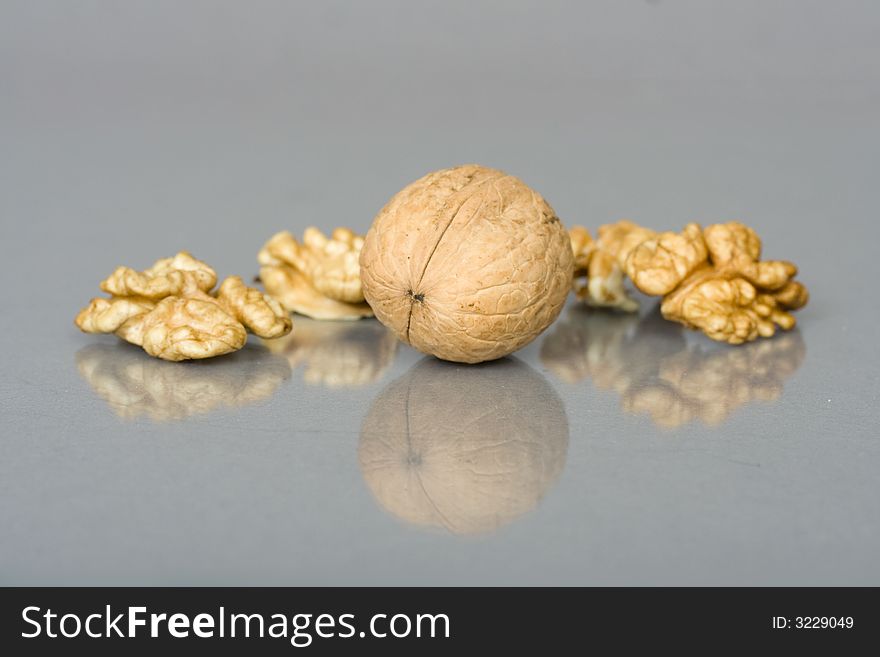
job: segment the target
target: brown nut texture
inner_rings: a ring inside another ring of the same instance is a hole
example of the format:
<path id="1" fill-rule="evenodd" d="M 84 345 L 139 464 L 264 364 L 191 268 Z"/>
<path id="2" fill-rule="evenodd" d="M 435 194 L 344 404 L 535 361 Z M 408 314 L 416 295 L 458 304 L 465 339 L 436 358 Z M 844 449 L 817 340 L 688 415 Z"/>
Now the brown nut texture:
<path id="1" fill-rule="evenodd" d="M 301 243 L 287 231 L 282 231 L 270 238 L 258 254 L 258 260 L 261 265 L 260 277 L 267 292 L 277 298 L 286 310 L 321 320 L 352 320 L 373 316 L 370 307 L 365 303 L 360 278 L 359 258 L 364 239 L 347 228 L 336 228 L 329 239 L 315 227 L 308 227 Z"/>
<path id="2" fill-rule="evenodd" d="M 587 274 L 590 259 L 598 246 L 586 228 L 579 226 L 574 226 L 569 231 L 569 235 L 574 256 L 574 277 Z"/>
<path id="3" fill-rule="evenodd" d="M 793 280 L 798 268 L 788 261 L 761 261 L 761 241 L 752 229 L 738 222 L 730 222 L 701 228 L 691 223 L 679 234 L 663 233 L 642 243 L 630 253 L 626 263 L 627 272 L 637 287 L 647 294 L 664 295 L 660 310 L 664 317 L 701 331 L 714 340 L 736 344 L 774 335 L 777 327 L 788 331 L 797 323 L 791 312 L 804 306 L 810 297 L 805 286 Z"/>
<path id="4" fill-rule="evenodd" d="M 795 265 L 786 261 L 761 261 L 761 241 L 752 229 L 738 222 L 711 225 L 705 228 L 695 223 L 688 224 L 681 232 L 655 232 L 626 220 L 600 227 L 598 238 L 594 243 L 582 227 L 573 227 L 570 236 L 576 263 L 574 290 L 577 296 L 589 305 L 635 311 L 638 306 L 626 291 L 625 282 L 627 275 L 638 290 L 648 295 L 663 297 L 661 311 L 664 317 L 701 331 L 714 340 L 737 344 L 773 335 L 778 327 L 788 331 L 796 325 L 791 312 L 804 306 L 809 296 L 806 287 L 793 279 L 797 272 Z"/>
<path id="5" fill-rule="evenodd" d="M 379 320 L 406 343 L 423 352 L 445 360 L 473 363 L 500 358 L 526 345 L 551 324 L 561 311 L 571 284 L 574 258 L 570 238 L 553 210 L 540 195 L 518 179 L 500 171 L 476 165 L 466 165 L 429 173 L 397 193 L 377 215 L 366 237 L 360 259 L 364 296 Z"/>
<path id="6" fill-rule="evenodd" d="M 76 316 L 75 324 L 86 333 L 112 333 L 129 342 L 141 346 L 150 355 L 169 361 L 207 358 L 233 352 L 244 346 L 249 331 L 263 338 L 275 338 L 289 333 L 292 325 L 287 313 L 278 302 L 255 289 L 247 287 L 238 276 L 229 276 L 214 294 L 210 293 L 217 279 L 215 271 L 186 252 L 180 252 L 175 257 L 157 261 L 150 269 L 140 272 L 121 266 L 100 284 L 102 289 L 113 294 L 111 298 L 96 298 Z"/>
<path id="7" fill-rule="evenodd" d="M 631 250 L 641 242 L 653 236 L 654 232 L 628 221 L 624 220 L 614 224 L 600 227 L 598 239 L 594 242 L 585 228 L 577 225 L 571 229 L 570 236 L 575 257 L 575 274 L 574 289 L 576 296 L 589 306 L 616 309 L 627 312 L 635 312 L 638 308 L 638 302 L 631 298 L 625 287 L 624 264 Z"/>
<path id="8" fill-rule="evenodd" d="M 182 251 L 173 257 L 158 260 L 152 267 L 142 272 L 126 267 L 120 266 L 106 279 L 100 284 L 102 290 L 116 297 L 140 297 L 157 300 L 170 296 L 183 294 L 197 290 L 207 293 L 216 283 L 217 279 L 215 271 L 204 263 L 193 258 L 188 252 Z"/>

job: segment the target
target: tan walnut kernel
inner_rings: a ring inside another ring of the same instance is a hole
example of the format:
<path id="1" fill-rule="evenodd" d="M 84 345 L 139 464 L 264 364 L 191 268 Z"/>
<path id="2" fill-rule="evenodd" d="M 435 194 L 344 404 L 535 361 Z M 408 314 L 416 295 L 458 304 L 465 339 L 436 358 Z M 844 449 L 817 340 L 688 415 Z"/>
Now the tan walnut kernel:
<path id="1" fill-rule="evenodd" d="M 796 265 L 786 261 L 760 261 L 761 241 L 752 229 L 738 222 L 711 225 L 704 229 L 696 223 L 689 224 L 680 232 L 655 232 L 626 220 L 600 227 L 598 240 L 593 243 L 585 229 L 576 226 L 570 233 L 575 260 L 579 263 L 575 271 L 575 292 L 587 305 L 613 307 L 634 311 L 638 305 L 626 292 L 624 274 L 630 278 L 637 289 L 648 295 L 663 297 L 661 311 L 664 317 L 701 331 L 714 340 L 737 344 L 774 335 L 777 326 L 785 330 L 792 329 L 796 322 L 790 312 L 805 306 L 809 296 L 806 287 L 793 279 L 797 272 Z M 586 275 L 586 283 L 577 279 Z"/>
<path id="2" fill-rule="evenodd" d="M 789 261 L 760 261 L 761 241 L 752 229 L 738 222 L 709 225 L 700 231 L 694 223 L 677 235 L 664 233 L 639 245 L 630 255 L 627 264 L 627 271 L 637 287 L 647 294 L 664 294 L 661 310 L 664 317 L 701 331 L 714 340 L 737 344 L 774 335 L 777 327 L 787 331 L 795 326 L 795 317 L 789 312 L 804 307 L 809 297 L 806 287 L 794 280 L 798 268 Z"/>
<path id="3" fill-rule="evenodd" d="M 227 277 L 215 294 L 210 292 L 218 279 L 214 270 L 185 251 L 159 261 L 141 273 L 127 267 L 119 267 L 101 283 L 101 289 L 113 295 L 109 298 L 95 298 L 76 316 L 75 324 L 86 333 L 112 333 L 129 342 L 140 346 L 150 355 L 170 361 L 206 358 L 236 351 L 245 345 L 248 331 L 264 338 L 274 338 L 290 333 L 292 323 L 278 301 L 246 286 L 238 276 Z"/>
<path id="4" fill-rule="evenodd" d="M 336 228 L 328 239 L 317 228 L 311 227 L 306 229 L 301 243 L 287 231 L 278 232 L 263 247 L 257 256 L 261 266 L 260 277 L 266 290 L 278 299 L 286 310 L 318 319 L 332 320 L 337 319 L 350 320 L 373 316 L 372 310 L 365 302 L 360 278 L 359 259 L 364 240 L 348 228 Z"/>
<path id="5" fill-rule="evenodd" d="M 577 297 L 591 307 L 613 308 L 628 312 L 635 312 L 638 308 L 638 303 L 631 298 L 625 287 L 624 264 L 629 253 L 640 242 L 654 236 L 654 232 L 628 221 L 621 221 L 616 224 L 600 227 L 597 240 L 593 241 L 586 229 L 580 226 L 575 226 L 569 231 L 575 258 L 574 290 Z"/>

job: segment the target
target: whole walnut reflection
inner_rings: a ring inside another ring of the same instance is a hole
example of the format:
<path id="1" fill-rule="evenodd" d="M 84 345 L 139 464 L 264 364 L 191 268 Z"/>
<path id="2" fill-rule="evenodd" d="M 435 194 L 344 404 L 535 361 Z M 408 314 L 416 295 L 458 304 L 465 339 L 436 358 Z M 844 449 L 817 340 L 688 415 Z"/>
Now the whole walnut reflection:
<path id="1" fill-rule="evenodd" d="M 359 448 L 359 461 L 365 482 L 383 508 L 404 521 L 423 527 L 441 528 L 458 535 L 490 532 L 535 508 L 562 472 L 566 460 L 569 431 L 563 403 L 550 384 L 537 372 L 517 359 L 509 358 L 477 366 L 462 366 L 426 358 L 385 388 L 377 398 L 363 422 Z"/>
<path id="2" fill-rule="evenodd" d="M 320 321 L 298 316 L 294 320 L 294 328 L 290 334 L 279 339 L 267 340 L 262 343 L 274 353 L 285 356 L 293 368 L 304 366 L 303 378 L 306 383 L 332 388 L 358 387 L 377 381 L 393 362 L 398 342 L 394 335 L 376 320 L 344 321 Z"/>
<path id="3" fill-rule="evenodd" d="M 785 382 L 798 368 L 805 358 L 806 348 L 800 333 L 795 331 L 764 340 L 734 347 L 688 341 L 682 328 L 663 319 L 656 309 L 642 318 L 634 315 L 590 311 L 574 306 L 558 323 L 542 344 L 540 355 L 543 364 L 565 381 L 573 384 L 589 377 L 597 388 L 614 391 L 620 395 L 622 408 L 629 413 L 648 414 L 659 427 L 674 428 L 698 420 L 712 427 L 723 423 L 735 410 L 752 401 L 770 401 L 781 396 Z"/>
<path id="4" fill-rule="evenodd" d="M 221 358 L 181 363 L 162 361 L 148 356 L 127 344 L 92 344 L 76 352 L 76 362 L 80 374 L 120 417 L 131 420 L 144 416 L 156 421 L 178 420 L 194 415 L 206 413 L 219 407 L 240 407 L 265 399 L 272 395 L 281 383 L 290 377 L 290 366 L 286 360 L 260 349 L 245 349 Z"/>

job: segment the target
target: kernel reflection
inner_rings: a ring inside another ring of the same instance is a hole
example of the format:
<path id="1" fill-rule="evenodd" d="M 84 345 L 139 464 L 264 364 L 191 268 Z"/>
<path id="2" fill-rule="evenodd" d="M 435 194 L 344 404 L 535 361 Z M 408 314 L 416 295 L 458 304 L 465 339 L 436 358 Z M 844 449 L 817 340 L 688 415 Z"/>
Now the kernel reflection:
<path id="1" fill-rule="evenodd" d="M 799 368 L 805 357 L 806 347 L 798 330 L 778 335 L 772 339 L 734 347 L 687 340 L 684 329 L 663 319 L 657 308 L 644 317 L 586 310 L 574 306 L 560 320 L 541 345 L 540 358 L 544 365 L 565 382 L 574 383 L 589 378 L 598 389 L 615 391 L 621 398 L 621 406 L 626 412 L 648 415 L 656 425 L 665 428 L 676 428 L 697 420 L 711 427 L 721 425 L 736 410 L 752 401 L 771 401 L 780 397 L 787 379 Z"/>
<path id="2" fill-rule="evenodd" d="M 220 407 L 242 407 L 270 397 L 282 382 L 290 377 L 290 367 L 286 360 L 260 349 L 249 348 L 217 359 L 180 363 L 166 362 L 149 357 L 139 350 L 124 344 L 94 344 L 79 350 L 75 356 L 79 373 L 122 419 L 129 420 L 146 417 L 156 421 L 180 420 L 190 416 L 204 414 Z"/>
<path id="3" fill-rule="evenodd" d="M 380 505 L 396 517 L 420 527 L 439 528 L 455 534 L 475 534 L 491 532 L 536 508 L 563 470 L 567 453 L 569 431 L 563 403 L 549 383 L 537 372 L 514 357 L 476 366 L 460 366 L 426 357 L 379 394 L 363 423 L 359 448 L 359 461 L 365 482 Z"/>
<path id="4" fill-rule="evenodd" d="M 306 383 L 331 388 L 347 388 L 358 387 L 377 381 L 393 362 L 398 342 L 394 335 L 376 320 L 344 321 L 322 321 L 296 316 L 292 333 L 282 338 L 264 341 L 264 345 L 272 352 L 285 357 L 293 368 L 304 366 L 303 379 Z"/>

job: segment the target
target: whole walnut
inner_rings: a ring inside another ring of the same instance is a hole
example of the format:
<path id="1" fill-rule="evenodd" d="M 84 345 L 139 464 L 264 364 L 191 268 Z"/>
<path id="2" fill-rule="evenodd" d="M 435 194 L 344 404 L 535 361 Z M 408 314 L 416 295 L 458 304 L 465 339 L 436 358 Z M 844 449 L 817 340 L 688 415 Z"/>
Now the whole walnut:
<path id="1" fill-rule="evenodd" d="M 573 278 L 573 255 L 569 236 L 555 213 L 543 198 L 518 179 L 500 171 L 476 165 L 466 165 L 430 173 L 398 192 L 377 215 L 366 237 L 360 258 L 363 293 L 378 319 L 406 343 L 423 352 L 445 360 L 473 363 L 501 358 L 531 342 L 555 320 L 563 306 Z"/>

